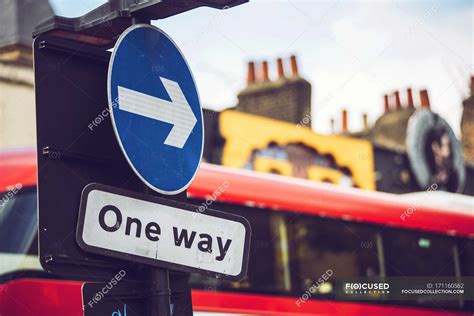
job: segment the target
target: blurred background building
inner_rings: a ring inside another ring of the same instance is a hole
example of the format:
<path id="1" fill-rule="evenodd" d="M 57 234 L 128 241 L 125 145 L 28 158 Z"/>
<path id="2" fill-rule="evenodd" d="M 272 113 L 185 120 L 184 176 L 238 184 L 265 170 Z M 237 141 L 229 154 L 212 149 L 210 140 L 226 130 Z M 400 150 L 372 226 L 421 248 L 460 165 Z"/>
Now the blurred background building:
<path id="1" fill-rule="evenodd" d="M 35 120 L 33 63 L 32 52 L 32 31 L 37 24 L 54 14 L 47 0 L 0 0 L 0 129 L 0 148 L 17 147 L 30 147 L 35 146 L 36 139 Z"/>
<path id="2" fill-rule="evenodd" d="M 460 124 L 460 139 L 453 133 L 452 128 L 443 118 L 431 111 L 428 91 L 422 90 L 417 93 L 409 88 L 403 93 L 397 91 L 386 94 L 380 104 L 384 109 L 384 113 L 372 123 L 366 114 L 361 117 L 364 128 L 358 131 L 351 130 L 349 124 L 350 104 L 340 114 L 340 127 L 334 125 L 335 119 L 331 117 L 332 134 L 328 135 L 313 132 L 311 109 L 317 109 L 318 104 L 311 104 L 312 88 L 311 83 L 300 75 L 297 56 L 291 55 L 273 61 L 249 62 L 247 66 L 247 85 L 237 94 L 238 104 L 222 112 L 205 110 L 204 116 L 206 129 L 204 155 L 206 161 L 216 164 L 265 172 L 366 189 L 397 193 L 403 193 L 426 190 L 435 183 L 440 190 L 474 195 L 474 76 L 470 81 L 471 95 L 462 103 L 463 112 Z M 31 44 L 31 33 L 35 25 L 52 15 L 53 11 L 47 0 L 0 0 L 0 22 L 2 30 L 0 38 L 0 148 L 35 147 L 35 122 L 34 89 Z M 51 71 L 60 71 L 59 65 L 51 65 Z M 275 79 L 270 77 L 270 72 L 276 73 Z"/>
<path id="3" fill-rule="evenodd" d="M 238 104 L 233 108 L 220 112 L 205 110 L 206 138 L 205 159 L 210 162 L 228 166 L 303 178 L 323 182 L 396 193 L 404 193 L 426 190 L 434 184 L 438 190 L 474 195 L 474 166 L 473 159 L 474 137 L 474 96 L 474 77 L 470 81 L 471 95 L 463 104 L 463 114 L 461 124 L 461 140 L 457 139 L 451 127 L 442 117 L 431 111 L 428 90 L 419 91 L 419 102 L 415 104 L 412 89 L 408 88 L 403 103 L 399 90 L 383 97 L 384 112 L 373 124 L 369 124 L 366 113 L 362 117 L 364 130 L 354 132 L 349 130 L 349 111 L 342 110 L 340 128 L 336 128 L 331 118 L 333 135 L 320 135 L 311 130 L 311 84 L 299 75 L 296 56 L 291 56 L 288 61 L 292 72 L 285 72 L 283 59 L 276 60 L 278 79 L 271 81 L 268 74 L 269 63 L 265 60 L 259 64 L 248 62 L 247 86 L 238 94 Z"/>

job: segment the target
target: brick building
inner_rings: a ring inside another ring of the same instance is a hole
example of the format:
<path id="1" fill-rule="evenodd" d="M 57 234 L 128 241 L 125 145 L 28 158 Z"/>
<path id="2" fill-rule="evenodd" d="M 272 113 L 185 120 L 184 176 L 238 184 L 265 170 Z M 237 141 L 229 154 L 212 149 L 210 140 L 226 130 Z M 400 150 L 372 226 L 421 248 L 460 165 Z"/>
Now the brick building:
<path id="1" fill-rule="evenodd" d="M 424 190 L 436 181 L 428 179 L 429 168 L 424 160 L 428 160 L 425 151 L 430 150 L 426 145 L 424 139 L 428 137 L 430 128 L 444 130 L 449 139 L 449 149 L 452 162 L 451 173 L 456 173 L 457 183 L 445 188 L 440 186 L 440 190 L 446 190 L 474 196 L 474 165 L 468 149 L 472 146 L 474 117 L 473 112 L 472 96 L 464 102 L 463 119 L 461 123 L 462 141 L 457 139 L 448 123 L 436 113 L 431 112 L 429 98 L 427 90 L 421 90 L 419 97 L 420 103 L 415 105 L 411 89 L 407 89 L 405 105 L 400 100 L 400 95 L 398 91 L 384 97 L 384 114 L 379 117 L 371 127 L 359 132 L 351 133 L 353 137 L 369 140 L 373 145 L 377 186 L 377 190 L 396 193 L 405 193 Z M 432 120 L 416 120 L 421 115 L 429 116 Z M 424 177 L 425 181 L 420 180 Z"/>
<path id="2" fill-rule="evenodd" d="M 290 63 L 291 72 L 285 71 L 284 62 L 281 58 L 277 58 L 277 78 L 272 80 L 269 75 L 269 69 L 268 62 L 264 61 L 258 65 L 257 70 L 254 62 L 248 62 L 248 75 L 246 88 L 238 94 L 238 103 L 234 110 L 266 117 L 297 124 L 303 124 L 311 128 L 311 84 L 299 75 L 297 61 L 295 56 L 291 56 L 289 61 Z"/>
<path id="3" fill-rule="evenodd" d="M 261 62 L 257 72 L 254 61 L 248 64 L 247 86 L 238 95 L 238 105 L 221 113 L 204 110 L 205 135 L 204 158 L 209 162 L 227 166 L 308 179 L 317 182 L 326 182 L 374 190 L 375 186 L 372 149 L 370 142 L 352 137 L 316 134 L 311 128 L 311 84 L 299 75 L 296 57 L 292 55 L 289 59 L 291 73 L 285 72 L 283 59 L 279 58 L 276 63 L 277 77 L 274 81 L 269 79 L 268 62 Z"/>
<path id="4" fill-rule="evenodd" d="M 278 79 L 270 81 L 267 62 L 261 63 L 256 71 L 256 64 L 251 61 L 248 65 L 247 87 L 238 94 L 238 105 L 222 113 L 205 110 L 206 135 L 204 157 L 209 162 L 309 179 L 368 188 L 395 193 L 405 193 L 424 190 L 438 180 L 440 190 L 474 195 L 474 170 L 473 166 L 474 134 L 474 98 L 472 94 L 464 103 L 463 119 L 461 123 L 462 141 L 458 140 L 445 120 L 431 110 L 428 91 L 420 90 L 419 104 L 415 104 L 411 89 L 407 89 L 406 100 L 403 105 L 399 92 L 384 96 L 384 112 L 371 127 L 364 114 L 364 130 L 353 133 L 348 130 L 348 111 L 342 111 L 342 131 L 332 136 L 319 135 L 306 127 L 311 127 L 311 84 L 299 76 L 295 56 L 290 59 L 291 75 L 285 75 L 282 58 L 277 60 Z M 433 156 L 442 144 L 441 140 L 432 140 L 432 132 L 439 130 L 446 137 L 449 155 L 441 159 L 440 167 L 435 165 Z M 364 170 L 366 175 L 370 174 L 373 179 L 367 183 L 362 183 L 357 170 Z M 349 144 L 351 140 L 365 140 L 370 145 L 370 149 L 362 143 Z M 254 117 L 234 115 L 235 111 L 249 113 Z M 278 121 L 292 123 L 287 125 L 278 125 Z M 260 123 L 254 123 L 261 117 Z M 231 120 L 233 116 L 238 123 Z M 328 143 L 335 145 L 329 148 Z M 445 176 L 436 179 L 440 174 Z M 243 152 L 248 153 L 242 158 Z"/>

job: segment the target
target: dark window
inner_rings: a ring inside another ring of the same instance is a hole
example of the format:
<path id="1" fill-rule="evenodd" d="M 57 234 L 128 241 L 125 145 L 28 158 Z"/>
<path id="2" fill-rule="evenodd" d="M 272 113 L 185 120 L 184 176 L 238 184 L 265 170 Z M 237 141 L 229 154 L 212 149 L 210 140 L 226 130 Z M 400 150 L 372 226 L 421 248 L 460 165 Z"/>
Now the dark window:
<path id="1" fill-rule="evenodd" d="M 3 201 L 0 205 L 0 252 L 7 253 L 28 253 L 34 242 L 37 232 L 37 197 L 35 188 L 26 187 L 20 189 L 12 195 L 12 191 L 0 193 L 0 197 Z"/>
<path id="2" fill-rule="evenodd" d="M 385 264 L 387 276 L 436 277 L 449 277 L 456 276 L 455 258 L 456 248 L 456 240 L 452 238 L 420 232 L 397 230 L 399 229 L 390 229 L 383 232 L 383 240 L 385 260 Z"/>
<path id="3" fill-rule="evenodd" d="M 250 252 L 247 277 L 243 280 L 239 282 L 234 282 L 219 280 L 192 274 L 191 279 L 192 286 L 196 288 L 202 288 L 208 290 L 222 290 L 227 289 L 262 293 L 275 294 L 288 292 L 291 288 L 287 262 L 288 254 L 285 247 L 286 240 L 285 227 L 286 229 L 283 213 L 273 212 L 262 209 L 249 207 L 233 204 L 227 204 L 214 202 L 210 208 L 238 215 L 245 217 L 249 222 L 252 229 L 252 233 L 250 245 Z M 202 200 L 189 200 L 189 202 L 201 206 Z"/>
<path id="4" fill-rule="evenodd" d="M 383 232 L 383 240 L 385 256 L 385 264 L 387 276 L 392 277 L 432 277 L 435 282 L 437 278 L 444 277 L 455 277 L 460 275 L 460 267 L 458 259 L 458 243 L 455 238 L 415 231 L 407 231 L 396 229 L 390 229 Z M 410 305 L 420 306 L 430 308 L 461 308 L 465 305 L 464 302 L 457 300 L 446 300 L 434 298 L 418 298 L 417 300 L 405 301 L 393 301 L 391 304 Z"/>
<path id="5" fill-rule="evenodd" d="M 459 239 L 459 252 L 461 271 L 461 277 L 474 277 L 474 240 L 470 239 Z M 467 310 L 474 310 L 474 301 L 470 300 L 470 301 L 467 300 L 464 302 Z"/>
<path id="6" fill-rule="evenodd" d="M 318 288 L 319 294 L 332 295 L 334 280 L 339 279 L 358 277 L 373 277 L 379 275 L 379 263 L 377 247 L 377 236 L 373 227 L 336 220 L 324 219 L 312 216 L 300 215 L 293 215 L 288 225 L 290 240 L 289 244 L 292 276 L 297 291 L 304 292 L 310 287 L 325 273 L 330 269 L 332 275 L 325 285 Z"/>
<path id="7" fill-rule="evenodd" d="M 461 275 L 465 277 L 474 277 L 474 240 L 466 239 L 459 239 L 459 251 L 461 270 Z"/>

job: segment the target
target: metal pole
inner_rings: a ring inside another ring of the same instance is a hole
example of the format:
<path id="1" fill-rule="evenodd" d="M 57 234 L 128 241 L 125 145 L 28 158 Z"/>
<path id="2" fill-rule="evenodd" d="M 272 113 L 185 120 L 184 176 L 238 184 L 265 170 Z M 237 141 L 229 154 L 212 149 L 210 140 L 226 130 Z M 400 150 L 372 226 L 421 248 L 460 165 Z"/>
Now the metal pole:
<path id="1" fill-rule="evenodd" d="M 170 299 L 171 294 L 169 282 L 169 274 L 168 270 L 159 268 L 151 268 L 149 274 L 148 288 L 149 290 L 149 296 L 147 300 L 148 308 L 147 306 L 148 311 L 147 314 L 151 316 L 171 316 Z"/>
<path id="2" fill-rule="evenodd" d="M 148 289 L 149 296 L 147 298 L 147 315 L 154 316 L 171 316 L 171 308 L 170 306 L 171 302 L 170 300 L 171 294 L 169 278 L 169 271 L 165 269 L 154 267 L 150 267 L 148 275 L 147 285 Z M 150 194 L 151 190 L 144 184 L 144 190 L 146 194 Z"/>

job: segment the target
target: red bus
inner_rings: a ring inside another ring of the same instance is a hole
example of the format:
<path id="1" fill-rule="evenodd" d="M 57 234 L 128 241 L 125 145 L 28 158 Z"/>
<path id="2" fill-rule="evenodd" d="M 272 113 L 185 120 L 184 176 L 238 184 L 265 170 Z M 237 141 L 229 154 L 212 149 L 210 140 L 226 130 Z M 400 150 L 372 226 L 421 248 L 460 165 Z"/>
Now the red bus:
<path id="1" fill-rule="evenodd" d="M 343 188 L 328 184 L 318 184 L 303 180 L 227 168 L 203 163 L 197 177 L 188 191 L 189 201 L 200 207 L 207 207 L 245 216 L 252 226 L 252 233 L 248 275 L 242 282 L 230 282 L 193 275 L 191 279 L 193 304 L 196 315 L 424 315 L 472 315 L 474 308 L 472 301 L 436 301 L 416 300 L 404 302 L 366 301 L 339 301 L 331 284 L 337 279 L 377 276 L 388 277 L 474 277 L 474 216 L 471 208 L 426 206 L 426 201 L 415 202 L 390 194 Z M 36 152 L 28 149 L 0 152 L 0 312 L 1 316 L 20 315 L 82 315 L 81 282 L 57 279 L 41 271 L 37 255 L 36 174 Z M 302 299 L 302 295 L 330 269 L 332 275 L 307 299 Z"/>

